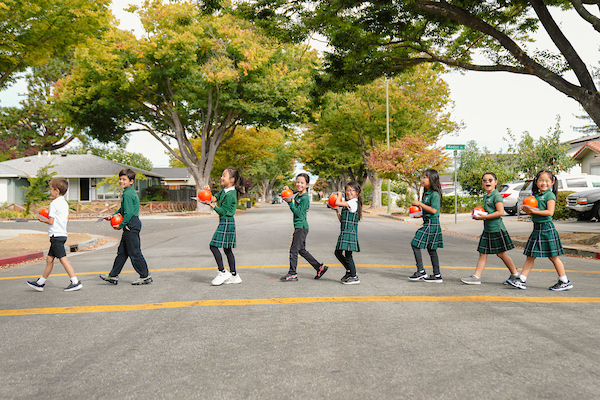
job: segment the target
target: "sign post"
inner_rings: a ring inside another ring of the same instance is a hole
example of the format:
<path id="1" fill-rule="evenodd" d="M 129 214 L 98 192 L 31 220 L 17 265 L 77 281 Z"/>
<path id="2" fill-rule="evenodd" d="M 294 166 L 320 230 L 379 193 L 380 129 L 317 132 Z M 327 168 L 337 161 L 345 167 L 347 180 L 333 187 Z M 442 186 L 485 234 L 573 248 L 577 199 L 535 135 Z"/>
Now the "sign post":
<path id="1" fill-rule="evenodd" d="M 466 149 L 464 144 L 447 144 L 446 146 L 446 150 L 453 150 L 454 158 L 454 175 L 455 197 L 455 224 L 457 224 L 457 170 L 457 161 L 456 163 L 457 158 L 458 150 L 462 150 Z"/>

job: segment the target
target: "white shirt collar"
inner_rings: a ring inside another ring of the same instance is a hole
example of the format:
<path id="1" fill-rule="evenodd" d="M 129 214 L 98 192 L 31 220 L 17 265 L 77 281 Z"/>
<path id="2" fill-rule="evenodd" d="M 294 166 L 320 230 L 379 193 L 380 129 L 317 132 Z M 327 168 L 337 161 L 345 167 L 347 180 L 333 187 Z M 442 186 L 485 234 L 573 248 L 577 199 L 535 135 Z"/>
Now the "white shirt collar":
<path id="1" fill-rule="evenodd" d="M 225 188 L 224 191 L 226 193 L 232 190 L 235 190 L 235 186 L 231 186 L 233 187 Z"/>

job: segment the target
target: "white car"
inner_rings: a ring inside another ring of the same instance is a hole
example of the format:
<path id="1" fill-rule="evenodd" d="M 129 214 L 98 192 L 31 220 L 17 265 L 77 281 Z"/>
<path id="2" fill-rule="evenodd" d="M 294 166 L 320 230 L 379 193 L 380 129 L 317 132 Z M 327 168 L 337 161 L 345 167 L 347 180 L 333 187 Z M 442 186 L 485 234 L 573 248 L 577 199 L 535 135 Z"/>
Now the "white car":
<path id="1" fill-rule="evenodd" d="M 508 182 L 502 185 L 501 188 L 498 188 L 503 200 L 505 212 L 506 212 L 510 215 L 515 215 L 518 211 L 518 203 L 520 190 L 524 186 L 525 182 L 523 179 L 518 181 L 514 181 Z"/>

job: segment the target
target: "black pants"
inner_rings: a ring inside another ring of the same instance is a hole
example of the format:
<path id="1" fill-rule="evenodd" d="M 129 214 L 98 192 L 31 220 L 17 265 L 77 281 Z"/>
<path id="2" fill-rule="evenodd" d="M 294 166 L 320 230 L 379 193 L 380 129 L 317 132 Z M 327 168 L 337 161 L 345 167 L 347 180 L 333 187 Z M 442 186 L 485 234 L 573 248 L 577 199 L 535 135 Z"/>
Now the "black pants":
<path id="1" fill-rule="evenodd" d="M 427 249 L 430 256 L 433 268 L 433 275 L 439 275 L 440 273 L 439 261 L 436 249 Z M 421 249 L 417 247 L 413 246 L 412 247 L 416 262 L 418 271 L 424 271 L 421 253 Z"/>
<path id="2" fill-rule="evenodd" d="M 138 217 L 134 216 L 124 228 L 117 255 L 114 261 L 113 267 L 108 276 L 114 277 L 118 276 L 122 270 L 124 265 L 129 257 L 134 268 L 141 278 L 146 278 L 149 274 L 147 264 L 141 252 L 140 232 L 142 225 Z"/>
<path id="3" fill-rule="evenodd" d="M 296 274 L 297 265 L 298 261 L 298 255 L 302 256 L 302 257 L 318 271 L 323 264 L 319 263 L 306 249 L 305 246 L 306 238 L 308 234 L 308 229 L 299 228 L 295 228 L 293 235 L 292 243 L 290 248 L 289 263 L 290 263 L 289 274 Z"/>
<path id="4" fill-rule="evenodd" d="M 335 250 L 334 253 L 336 257 L 342 264 L 345 268 L 348 274 L 352 276 L 356 276 L 356 269 L 355 264 L 353 260 L 352 251 L 346 250 Z"/>
<path id="5" fill-rule="evenodd" d="M 235 258 L 233 254 L 232 248 L 224 248 L 224 251 L 227 258 L 231 274 L 236 276 L 235 262 Z M 217 263 L 219 271 L 224 271 L 224 268 L 221 254 L 219 248 L 214 246 L 210 246 L 210 249 Z"/>

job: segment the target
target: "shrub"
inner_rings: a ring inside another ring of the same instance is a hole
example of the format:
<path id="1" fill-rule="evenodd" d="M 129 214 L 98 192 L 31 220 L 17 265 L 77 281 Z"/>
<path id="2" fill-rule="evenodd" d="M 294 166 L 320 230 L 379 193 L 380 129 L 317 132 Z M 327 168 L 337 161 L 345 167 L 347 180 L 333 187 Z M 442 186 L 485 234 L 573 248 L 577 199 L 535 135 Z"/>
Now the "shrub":
<path id="1" fill-rule="evenodd" d="M 576 218 L 576 212 L 566 207 L 567 197 L 570 194 L 575 192 L 571 191 L 559 191 L 557 197 L 553 219 L 558 220 L 562 220 L 570 218 Z"/>
<path id="2" fill-rule="evenodd" d="M 474 207 L 482 205 L 482 196 L 475 196 L 458 196 L 457 207 L 457 212 L 470 212 Z M 441 213 L 454 213 L 455 207 L 455 196 L 446 196 L 448 195 L 442 197 L 442 202 Z"/>
<path id="3" fill-rule="evenodd" d="M 145 194 L 144 201 L 169 201 L 169 193 L 168 189 L 162 186 L 158 185 L 154 185 L 147 188 Z"/>
<path id="4" fill-rule="evenodd" d="M 373 192 L 373 187 L 371 183 L 366 183 L 368 184 L 365 184 L 362 190 L 363 202 L 363 204 L 367 205 L 371 204 L 371 201 L 369 199 L 370 196 Z"/>

